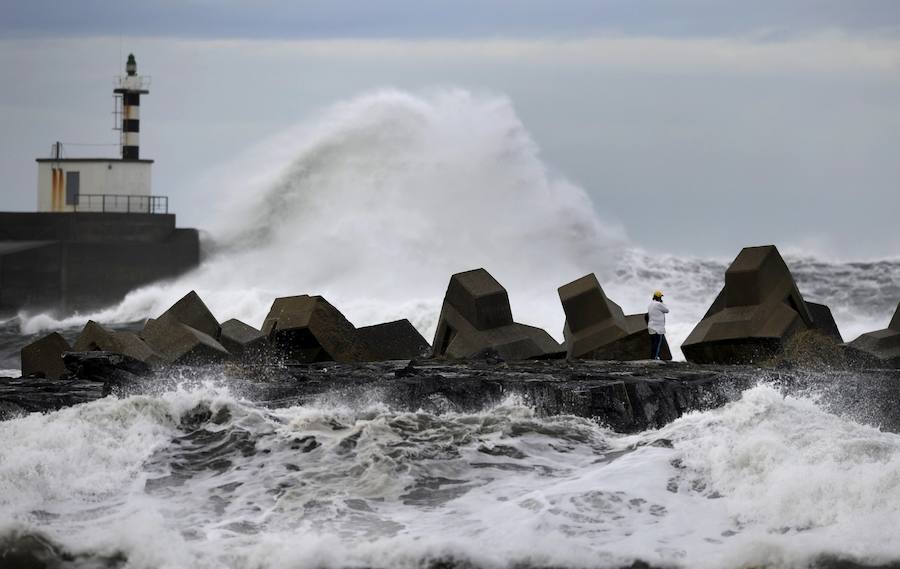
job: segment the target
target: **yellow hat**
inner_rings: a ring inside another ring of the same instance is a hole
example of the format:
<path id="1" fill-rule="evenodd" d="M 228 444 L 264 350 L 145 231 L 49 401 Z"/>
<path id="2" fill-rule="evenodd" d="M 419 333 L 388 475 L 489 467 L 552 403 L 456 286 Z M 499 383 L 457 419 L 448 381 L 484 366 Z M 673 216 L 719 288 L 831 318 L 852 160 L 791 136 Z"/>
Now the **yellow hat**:
<path id="1" fill-rule="evenodd" d="M 661 298 L 664 296 L 662 291 L 658 290 L 655 290 L 653 294 L 653 299 L 656 299 Z"/>

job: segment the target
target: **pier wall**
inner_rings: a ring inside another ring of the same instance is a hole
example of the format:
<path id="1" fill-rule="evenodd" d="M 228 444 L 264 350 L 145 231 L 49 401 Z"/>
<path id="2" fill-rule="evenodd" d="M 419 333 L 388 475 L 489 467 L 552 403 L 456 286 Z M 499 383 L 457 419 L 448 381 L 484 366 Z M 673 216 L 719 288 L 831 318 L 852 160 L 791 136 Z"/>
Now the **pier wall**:
<path id="1" fill-rule="evenodd" d="M 22 213 L 0 212 L 0 315 L 14 313 L 19 310 L 48 310 L 62 313 L 97 308 L 116 302 L 134 288 L 183 273 L 197 266 L 199 262 L 199 237 L 196 229 L 176 228 L 174 214 L 100 213 Z"/>

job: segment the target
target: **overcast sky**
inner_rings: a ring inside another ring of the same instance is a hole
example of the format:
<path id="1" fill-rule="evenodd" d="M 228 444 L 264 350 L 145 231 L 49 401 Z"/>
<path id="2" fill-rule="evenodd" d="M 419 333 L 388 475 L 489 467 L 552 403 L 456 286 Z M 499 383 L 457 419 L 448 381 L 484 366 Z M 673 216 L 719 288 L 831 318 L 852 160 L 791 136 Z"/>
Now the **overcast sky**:
<path id="1" fill-rule="evenodd" d="M 36 158 L 48 155 L 52 141 L 113 144 L 111 87 L 128 51 L 137 54 L 141 72 L 153 76 L 151 93 L 142 104 L 142 155 L 154 159 L 154 190 L 170 196 L 181 225 L 205 225 L 209 220 L 201 180 L 255 144 L 300 121 L 311 119 L 325 106 L 383 86 L 422 91 L 450 85 L 509 97 L 550 168 L 586 189 L 603 215 L 621 223 L 634 241 L 649 250 L 732 257 L 742 245 L 771 243 L 854 258 L 900 256 L 900 205 L 900 1 L 536 1 L 224 1 L 68 2 L 0 0 L 0 174 L 0 208 L 31 211 L 35 206 Z M 115 147 L 71 147 L 68 153 L 115 153 Z"/>

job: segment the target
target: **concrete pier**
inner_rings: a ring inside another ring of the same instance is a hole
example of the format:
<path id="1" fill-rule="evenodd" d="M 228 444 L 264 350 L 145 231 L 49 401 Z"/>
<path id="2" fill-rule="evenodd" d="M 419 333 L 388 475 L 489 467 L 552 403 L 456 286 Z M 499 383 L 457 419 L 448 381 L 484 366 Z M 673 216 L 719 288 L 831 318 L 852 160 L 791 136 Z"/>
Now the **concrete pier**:
<path id="1" fill-rule="evenodd" d="M 199 265 L 199 237 L 196 229 L 177 228 L 174 214 L 114 213 L 34 213 L 0 212 L 0 315 L 11 314 L 21 309 L 55 311 L 61 313 L 98 308 L 121 300 L 129 291 L 157 280 L 174 277 Z"/>

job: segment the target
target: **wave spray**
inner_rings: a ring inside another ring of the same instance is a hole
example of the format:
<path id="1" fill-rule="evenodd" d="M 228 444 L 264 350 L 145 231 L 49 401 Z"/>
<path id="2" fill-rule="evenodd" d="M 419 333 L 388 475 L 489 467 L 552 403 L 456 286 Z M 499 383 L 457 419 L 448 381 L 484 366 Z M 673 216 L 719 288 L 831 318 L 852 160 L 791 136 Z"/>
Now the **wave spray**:
<path id="1" fill-rule="evenodd" d="M 508 289 L 515 320 L 543 328 L 561 340 L 564 316 L 556 291 L 559 286 L 594 271 L 608 295 L 631 314 L 645 311 L 651 290 L 663 288 L 671 309 L 668 338 L 677 358 L 678 347 L 709 306 L 723 282 L 727 259 L 710 260 L 643 251 L 630 242 L 623 229 L 596 210 L 586 191 L 554 173 L 543 163 L 537 146 L 506 97 L 451 89 L 418 96 L 393 89 L 369 93 L 325 109 L 319 116 L 251 149 L 208 182 L 208 203 L 222 204 L 210 222 L 205 261 L 197 270 L 169 282 L 153 284 L 132 292 L 120 304 L 97 312 L 56 319 L 46 314 L 19 314 L 22 333 L 79 326 L 89 318 L 113 325 L 157 316 L 190 290 L 196 290 L 220 320 L 236 317 L 259 327 L 275 297 L 300 294 L 322 294 L 358 326 L 407 317 L 430 341 L 450 275 L 483 266 Z M 884 326 L 900 295 L 900 260 L 847 263 L 788 253 L 787 260 L 807 300 L 829 303 L 847 340 Z M 601 199 L 617 188 L 594 188 L 594 194 Z"/>
<path id="2" fill-rule="evenodd" d="M 190 289 L 195 289 L 220 319 L 237 317 L 259 326 L 275 296 L 305 293 L 324 295 L 358 325 L 408 317 L 424 334 L 433 331 L 445 287 L 452 273 L 484 266 L 509 290 L 514 313 L 560 337 L 564 317 L 555 288 L 588 272 L 602 270 L 609 262 L 611 251 L 626 242 L 622 230 L 601 224 L 585 191 L 548 171 L 535 145 L 507 97 L 475 95 L 463 90 L 445 90 L 422 97 L 391 90 L 367 94 L 328 109 L 314 122 L 299 125 L 247 155 L 216 183 L 217 199 L 226 203 L 211 229 L 215 249 L 197 270 L 173 281 L 133 291 L 121 304 L 91 315 L 78 315 L 56 322 L 44 315 L 24 318 L 26 331 L 79 324 L 90 317 L 106 322 L 131 322 L 159 314 Z"/>

